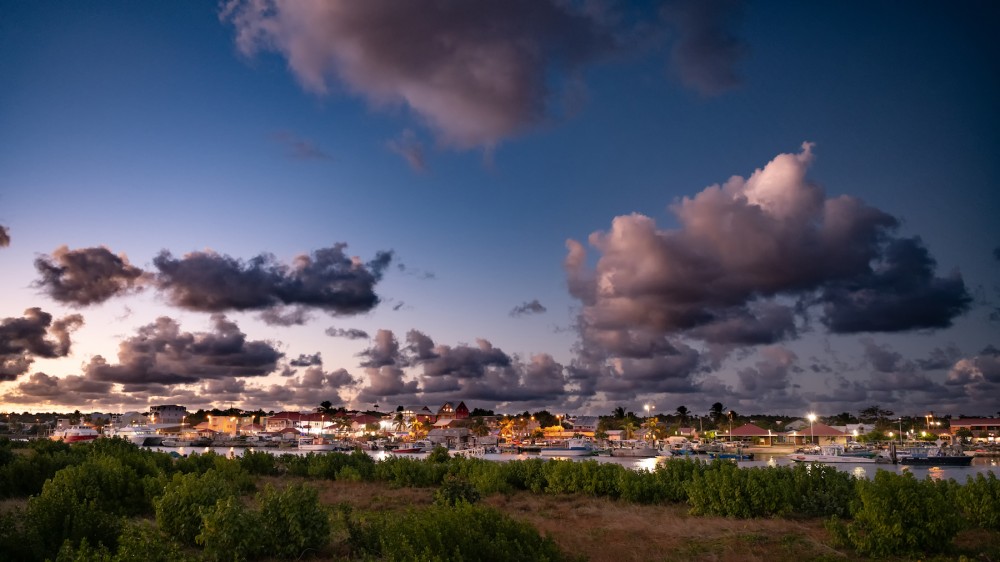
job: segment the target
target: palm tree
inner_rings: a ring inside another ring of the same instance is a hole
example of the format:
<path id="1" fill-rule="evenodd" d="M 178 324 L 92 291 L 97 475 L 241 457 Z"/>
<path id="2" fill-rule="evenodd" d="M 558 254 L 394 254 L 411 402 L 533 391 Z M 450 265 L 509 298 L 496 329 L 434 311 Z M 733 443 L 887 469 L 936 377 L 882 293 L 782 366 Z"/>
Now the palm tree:
<path id="1" fill-rule="evenodd" d="M 618 406 L 614 408 L 612 415 L 616 419 L 623 419 L 626 415 L 624 407 Z"/>
<path id="2" fill-rule="evenodd" d="M 402 411 L 396 413 L 394 417 L 394 423 L 393 427 L 395 431 L 400 432 L 405 431 L 407 426 L 406 421 L 404 417 Z"/>
<path id="3" fill-rule="evenodd" d="M 658 439 L 657 435 L 660 424 L 656 416 L 650 416 L 642 426 L 647 430 L 647 435 L 653 439 Z"/>
<path id="4" fill-rule="evenodd" d="M 687 422 L 689 414 L 689 410 L 685 406 L 681 405 L 676 410 L 675 414 L 678 416 L 680 425 L 684 427 Z"/>
<path id="5" fill-rule="evenodd" d="M 725 414 L 725 409 L 724 405 L 720 402 L 716 402 L 710 407 L 709 411 L 709 415 L 717 426 Z"/>
<path id="6" fill-rule="evenodd" d="M 628 440 L 629 439 L 633 439 L 637 428 L 635 423 L 631 420 L 626 420 L 622 425 L 622 429 L 624 432 L 624 438 Z"/>
<path id="7" fill-rule="evenodd" d="M 411 436 L 415 439 L 420 439 L 424 437 L 428 431 L 426 423 L 416 418 L 411 424 L 410 428 L 410 432 Z"/>
<path id="8" fill-rule="evenodd" d="M 513 418 L 508 417 L 504 417 L 499 423 L 501 435 L 505 437 L 512 437 L 514 433 L 514 422 Z"/>

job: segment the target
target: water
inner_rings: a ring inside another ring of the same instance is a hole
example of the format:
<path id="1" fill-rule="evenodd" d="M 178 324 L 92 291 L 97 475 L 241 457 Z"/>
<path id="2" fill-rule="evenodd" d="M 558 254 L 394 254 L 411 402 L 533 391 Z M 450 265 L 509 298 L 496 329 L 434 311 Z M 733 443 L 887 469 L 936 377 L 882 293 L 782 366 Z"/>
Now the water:
<path id="1" fill-rule="evenodd" d="M 930 477 L 934 479 L 953 479 L 963 484 L 967 477 L 991 472 L 1000 478 L 1000 457 L 975 457 L 970 467 L 931 467 L 877 464 L 832 463 L 831 466 L 860 478 L 872 478 L 879 469 L 898 473 L 911 472 L 919 479 Z M 228 457 L 241 456 L 245 450 L 257 450 L 279 455 L 283 454 L 302 455 L 309 453 L 295 449 L 226 447 L 149 447 L 150 449 L 165 452 L 175 452 L 182 455 L 211 452 Z M 573 461 L 586 460 L 619 464 L 628 468 L 652 470 L 670 457 L 637 458 L 600 456 L 564 457 Z M 736 464 L 742 467 L 788 466 L 796 463 L 787 458 L 787 454 L 777 454 L 757 453 L 754 461 L 741 461 Z M 498 462 L 538 458 L 561 458 L 559 457 L 541 457 L 537 454 L 484 454 L 476 457 Z M 366 451 L 374 460 L 379 461 L 394 454 L 385 451 Z M 425 458 L 427 453 L 404 455 L 415 458 Z"/>

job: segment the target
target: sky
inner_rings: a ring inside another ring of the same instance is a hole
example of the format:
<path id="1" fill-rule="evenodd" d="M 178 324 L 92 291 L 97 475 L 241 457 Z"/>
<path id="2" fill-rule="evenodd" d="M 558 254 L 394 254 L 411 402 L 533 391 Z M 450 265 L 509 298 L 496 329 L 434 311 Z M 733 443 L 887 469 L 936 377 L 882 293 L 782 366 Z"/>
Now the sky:
<path id="1" fill-rule="evenodd" d="M 539 410 L 596 415 L 625 410 L 705 413 L 715 401 L 744 414 L 833 415 L 877 405 L 903 415 L 1000 414 L 1000 159 L 1000 61 L 992 30 L 1000 12 L 993 2 L 590 1 L 549 0 L 94 2 L 0 0 L 0 411 L 142 411 L 153 405 L 306 411 L 325 401 L 355 409 L 438 406 L 447 401 L 508 413 Z"/>

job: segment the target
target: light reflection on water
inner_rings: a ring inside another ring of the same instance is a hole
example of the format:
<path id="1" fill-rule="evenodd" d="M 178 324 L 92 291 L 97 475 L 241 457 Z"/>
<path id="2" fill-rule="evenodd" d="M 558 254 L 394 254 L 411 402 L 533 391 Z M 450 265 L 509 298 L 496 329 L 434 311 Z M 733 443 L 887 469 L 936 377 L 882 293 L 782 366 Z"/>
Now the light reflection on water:
<path id="1" fill-rule="evenodd" d="M 878 469 L 899 473 L 910 472 L 916 477 L 922 479 L 928 476 L 936 480 L 954 479 L 963 484 L 968 476 L 991 472 L 1000 477 L 1000 459 L 989 457 L 976 457 L 970 467 L 914 467 L 901 465 L 881 464 L 875 465 L 867 464 L 835 463 L 830 465 L 859 478 L 872 478 Z M 541 457 L 537 454 L 494 454 L 476 455 L 476 457 L 499 462 L 537 458 L 582 461 L 592 460 L 604 463 L 614 463 L 638 470 L 652 470 L 660 464 L 665 462 L 670 457 L 638 458 L 598 456 L 580 457 Z M 285 454 L 300 455 L 310 454 L 295 449 L 220 447 L 147 447 L 162 452 L 175 452 L 183 456 L 193 453 L 206 453 L 212 450 L 217 454 L 231 458 L 242 455 L 245 450 L 257 450 L 279 455 Z M 741 461 L 736 464 L 745 467 L 764 467 L 789 466 L 795 464 L 783 454 L 765 454 L 757 454 L 757 461 Z M 367 454 L 377 461 L 394 456 L 404 456 L 412 458 L 425 458 L 428 453 L 406 454 L 395 454 L 384 451 L 366 451 Z M 699 457 L 693 457 L 699 460 L 708 461 Z"/>

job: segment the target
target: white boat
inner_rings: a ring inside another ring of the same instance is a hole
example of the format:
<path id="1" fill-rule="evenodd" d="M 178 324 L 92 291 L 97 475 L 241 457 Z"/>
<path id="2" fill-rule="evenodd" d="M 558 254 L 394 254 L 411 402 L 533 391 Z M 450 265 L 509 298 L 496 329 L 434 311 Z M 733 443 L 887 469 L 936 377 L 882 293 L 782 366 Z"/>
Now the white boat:
<path id="1" fill-rule="evenodd" d="M 307 437 L 300 437 L 298 440 L 298 449 L 301 451 L 313 451 L 317 452 L 332 451 L 336 451 L 341 449 L 341 444 L 323 437 L 315 436 L 309 436 Z"/>
<path id="2" fill-rule="evenodd" d="M 54 430 L 50 437 L 53 441 L 62 441 L 67 443 L 71 443 L 91 441 L 99 437 L 99 433 L 91 427 L 85 426 L 73 425 Z"/>
<path id="3" fill-rule="evenodd" d="M 577 456 L 585 456 L 594 454 L 593 444 L 586 439 L 572 438 L 561 444 L 541 447 L 539 451 L 540 455 L 545 456 L 556 456 L 560 457 Z"/>
<path id="4" fill-rule="evenodd" d="M 620 446 L 611 448 L 610 452 L 612 457 L 652 458 L 664 454 L 659 449 L 652 444 L 644 441 L 625 441 Z"/>
<path id="5" fill-rule="evenodd" d="M 406 444 L 390 451 L 394 453 L 420 453 L 429 452 L 434 449 L 434 444 L 427 440 L 422 440 Z"/>
<path id="6" fill-rule="evenodd" d="M 875 458 L 845 454 L 845 449 L 843 445 L 835 444 L 822 446 L 818 453 L 794 453 L 787 457 L 796 462 L 842 463 L 850 463 L 855 464 L 880 462 Z"/>
<path id="7" fill-rule="evenodd" d="M 134 444 L 139 446 L 150 445 L 158 445 L 162 443 L 162 437 L 156 433 L 154 429 L 145 425 L 128 425 L 130 426 L 106 428 L 105 435 L 109 437 L 119 437 L 129 441 Z"/>

